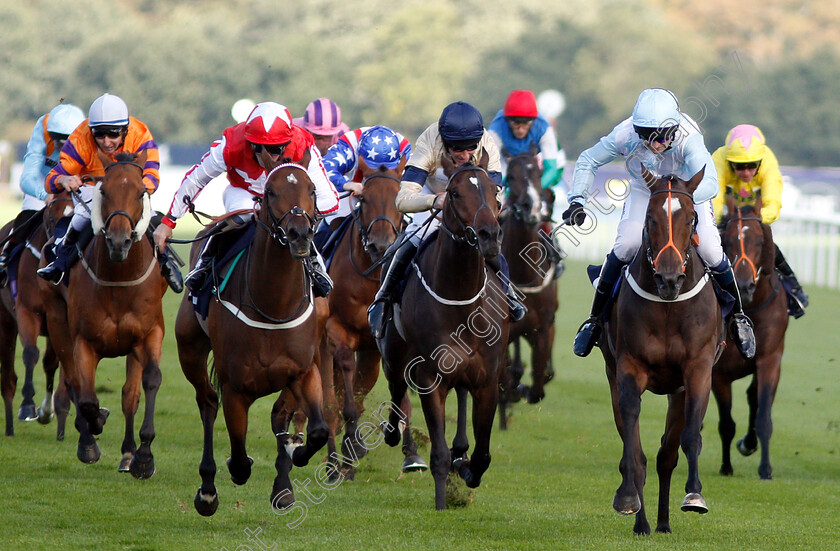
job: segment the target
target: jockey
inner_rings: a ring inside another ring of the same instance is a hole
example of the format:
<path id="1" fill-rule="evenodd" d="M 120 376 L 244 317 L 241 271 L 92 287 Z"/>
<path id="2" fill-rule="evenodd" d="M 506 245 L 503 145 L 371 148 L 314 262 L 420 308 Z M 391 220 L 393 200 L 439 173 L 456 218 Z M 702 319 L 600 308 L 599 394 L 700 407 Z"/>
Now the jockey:
<path id="1" fill-rule="evenodd" d="M 552 261 L 556 264 L 555 279 L 563 273 L 561 249 L 550 224 L 554 201 L 554 194 L 551 188 L 561 180 L 566 158 L 565 152 L 559 147 L 554 130 L 546 118 L 539 114 L 535 94 L 529 90 L 514 90 L 507 98 L 504 108 L 498 112 L 487 129 L 504 155 L 514 156 L 529 152 L 533 144 L 538 147 L 543 169 L 541 184 L 543 191 L 542 211 L 543 223 L 542 230 L 551 239 L 548 251 Z M 502 173 L 506 174 L 506 160 L 502 157 Z"/>
<path id="2" fill-rule="evenodd" d="M 24 157 L 23 168 L 20 179 L 20 187 L 24 194 L 21 210 L 13 223 L 13 230 L 0 255 L 0 285 L 4 285 L 7 278 L 8 253 L 12 251 L 17 244 L 26 240 L 34 229 L 33 222 L 38 222 L 39 218 L 34 216 L 36 212 L 44 208 L 48 194 L 44 187 L 44 182 L 51 169 L 58 164 L 61 149 L 70 134 L 85 118 L 83 111 L 74 105 L 68 104 L 60 104 L 38 119 L 33 129 Z"/>
<path id="3" fill-rule="evenodd" d="M 587 356 L 600 337 L 601 329 L 600 317 L 624 266 L 632 260 L 642 244 L 642 233 L 650 192 L 641 176 L 641 167 L 659 175 L 673 174 L 686 181 L 705 167 L 704 177 L 693 194 L 698 218 L 696 229 L 699 239 L 698 253 L 719 285 L 736 299 L 727 321 L 739 352 L 748 359 L 754 356 L 755 344 L 752 323 L 743 311 L 738 290 L 730 263 L 723 251 L 719 234 L 715 225 L 711 200 L 717 192 L 717 178 L 714 164 L 696 124 L 690 117 L 680 112 L 677 100 L 673 93 L 664 89 L 647 89 L 640 94 L 631 116 L 617 125 L 608 136 L 602 137 L 598 143 L 581 154 L 575 165 L 572 187 L 568 197 L 569 207 L 563 214 L 564 223 L 582 226 L 586 217 L 584 206 L 589 188 L 599 167 L 622 155 L 631 178 L 630 188 L 619 223 L 617 239 L 602 268 L 590 316 L 578 331 L 574 343 L 574 353 L 582 357 Z"/>
<path id="4" fill-rule="evenodd" d="M 755 125 L 742 124 L 731 129 L 727 135 L 725 145 L 717 149 L 712 156 L 715 162 L 719 177 L 719 191 L 713 202 L 716 218 L 719 223 L 723 217 L 725 202 L 731 196 L 736 206 L 754 205 L 760 196 L 762 206 L 760 216 L 764 224 L 771 224 L 779 218 L 781 203 L 783 181 L 776 156 L 766 144 L 763 134 Z M 809 302 L 808 296 L 800 285 L 794 273 L 777 245 L 775 245 L 775 266 L 790 289 L 788 302 L 791 315 L 797 318 L 802 316 Z"/>
<path id="5" fill-rule="evenodd" d="M 59 162 L 46 177 L 45 188 L 48 193 L 57 193 L 64 190 L 79 191 L 81 202 L 74 196 L 74 212 L 67 234 L 55 246 L 56 260 L 37 271 L 38 275 L 56 285 L 60 283 L 66 272 L 77 261 L 76 244 L 83 250 L 93 237 L 88 204 L 92 201 L 95 185 L 82 182 L 81 176 L 104 177 L 105 168 L 97 155 L 98 151 L 113 160 L 118 153 L 125 152 L 139 153 L 145 151 L 147 155 L 142 178 L 148 194 L 154 193 L 159 184 L 159 152 L 152 135 L 147 126 L 139 120 L 129 115 L 126 104 L 120 97 L 106 93 L 91 103 L 87 124 L 79 124 L 70 135 L 62 148 Z M 179 269 L 161 248 L 159 259 L 163 276 L 174 292 L 181 292 L 183 284 Z"/>
<path id="6" fill-rule="evenodd" d="M 428 211 L 434 209 L 441 210 L 444 205 L 448 180 L 440 167 L 440 160 L 445 154 L 459 167 L 470 161 L 477 165 L 484 151 L 490 156 L 487 171 L 489 176 L 497 185 L 501 185 L 501 167 L 499 153 L 495 143 L 484 128 L 480 112 L 471 104 L 459 101 L 448 105 L 443 111 L 438 122 L 431 125 L 420 135 L 402 178 L 400 189 L 396 199 L 396 206 L 400 211 L 417 213 L 404 233 L 406 237 L 395 242 L 396 251 L 381 286 L 368 312 L 369 324 L 372 332 L 377 339 L 381 338 L 386 311 L 407 268 L 423 240 L 440 226 L 440 218 Z M 514 293 L 511 285 L 507 289 L 511 312 L 511 319 L 518 322 L 527 311 Z M 500 256 L 485 260 L 491 268 L 506 275 L 507 265 Z M 431 216 L 436 216 L 423 231 L 419 231 Z"/>
<path id="7" fill-rule="evenodd" d="M 293 119 L 294 124 L 308 131 L 312 136 L 316 146 L 322 156 L 326 155 L 328 149 L 335 144 L 341 135 L 349 130 L 348 126 L 342 122 L 340 109 L 335 102 L 327 98 L 318 98 L 307 105 L 303 117 Z"/>
<path id="8" fill-rule="evenodd" d="M 410 157 L 411 143 L 405 137 L 389 128 L 382 126 L 373 126 L 360 128 L 344 133 L 334 145 L 330 147 L 323 159 L 328 177 L 339 193 L 349 190 L 354 198 L 362 194 L 362 167 L 366 166 L 372 170 L 383 166 L 393 170 Z M 340 199 L 338 210 L 326 220 L 347 217 L 352 211 L 351 196 Z M 326 222 L 323 226 L 329 227 Z"/>
<path id="9" fill-rule="evenodd" d="M 211 145 L 210 149 L 195 166 L 189 169 L 175 194 L 168 212 L 153 235 L 159 248 L 165 246 L 177 222 L 188 210 L 194 199 L 208 183 L 225 172 L 229 183 L 222 196 L 226 212 L 255 209 L 255 199 L 262 197 L 269 169 L 284 159 L 303 164 L 315 186 L 317 211 L 323 214 L 334 213 L 338 207 L 337 193 L 328 179 L 319 153 L 310 134 L 293 124 L 287 107 L 274 102 L 263 102 L 256 105 L 246 120 L 223 131 L 222 137 Z M 212 267 L 218 233 L 207 238 L 196 265 L 187 276 L 185 283 L 190 290 L 197 292 L 202 288 Z M 313 245 L 309 258 L 305 263 L 312 280 L 313 290 L 317 296 L 326 296 L 332 288 L 332 282 L 326 272 L 322 260 Z M 241 225 L 251 217 L 236 216 L 236 220 L 229 219 L 224 224 Z"/>

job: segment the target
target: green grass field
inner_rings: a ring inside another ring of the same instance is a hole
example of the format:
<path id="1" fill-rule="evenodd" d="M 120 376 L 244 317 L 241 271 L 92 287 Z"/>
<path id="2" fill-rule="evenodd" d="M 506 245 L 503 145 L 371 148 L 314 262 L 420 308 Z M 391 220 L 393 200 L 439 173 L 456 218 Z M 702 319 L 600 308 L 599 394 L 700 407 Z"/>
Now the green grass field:
<path id="1" fill-rule="evenodd" d="M 222 504 L 211 519 L 198 516 L 191 501 L 200 483 L 201 427 L 192 389 L 179 369 L 172 327 L 180 295 L 165 296 L 167 331 L 163 355 L 163 382 L 158 396 L 154 445 L 157 475 L 144 482 L 117 472 L 123 428 L 119 397 L 124 374 L 123 360 L 104 360 L 99 368 L 97 384 L 100 401 L 113 412 L 99 441 L 103 458 L 95 465 L 84 465 L 75 458 L 77 434 L 70 419 L 65 442 L 55 440 L 55 427 L 16 421 L 16 437 L 0 439 L 0 550 L 49 549 L 141 550 L 376 549 L 624 549 L 629 548 L 698 550 L 721 549 L 840 549 L 840 407 L 836 404 L 840 389 L 834 329 L 840 305 L 840 293 L 810 288 L 812 304 L 805 317 L 790 324 L 782 380 L 776 400 L 771 456 L 775 480 L 759 481 L 757 473 L 758 457 L 733 454 L 734 477 L 719 476 L 720 444 L 716 429 L 718 415 L 712 400 L 706 420 L 700 472 L 710 513 L 702 516 L 679 511 L 686 474 L 684 456 L 675 474 L 670 503 L 673 534 L 638 538 L 632 535 L 633 519 L 616 515 L 610 504 L 619 482 L 620 442 L 613 424 L 603 363 L 597 351 L 585 360 L 572 356 L 570 343 L 575 330 L 587 313 L 591 296 L 581 263 L 571 263 L 562 279 L 554 361 L 558 377 L 546 388 L 547 398 L 540 405 L 517 404 L 508 432 L 495 430 L 491 444 L 493 461 L 469 507 L 434 512 L 432 479 L 428 473 L 399 476 L 400 451 L 381 445 L 362 461 L 355 479 L 327 492 L 318 488 L 313 479 L 317 462 L 291 473 L 300 482 L 308 478 L 316 504 L 297 493 L 309 505 L 306 516 L 295 529 L 288 526 L 299 513 L 281 516 L 272 511 L 269 501 L 277 446 L 269 426 L 270 397 L 259 400 L 251 410 L 248 451 L 255 460 L 252 477 L 245 486 L 234 486 L 223 463 L 230 452 L 221 411 L 215 429 L 216 482 Z M 649 460 L 647 500 L 650 522 L 655 523 L 656 492 L 655 455 L 664 421 L 665 398 L 646 394 L 643 401 L 642 438 Z M 745 380 L 736 384 L 734 414 L 740 438 L 746 425 Z M 371 409 L 387 398 L 383 377 L 367 402 Z M 43 372 L 36 373 L 37 403 L 44 397 Z M 454 406 L 449 405 L 450 439 L 454 434 Z M 425 432 L 418 407 L 413 421 Z"/>

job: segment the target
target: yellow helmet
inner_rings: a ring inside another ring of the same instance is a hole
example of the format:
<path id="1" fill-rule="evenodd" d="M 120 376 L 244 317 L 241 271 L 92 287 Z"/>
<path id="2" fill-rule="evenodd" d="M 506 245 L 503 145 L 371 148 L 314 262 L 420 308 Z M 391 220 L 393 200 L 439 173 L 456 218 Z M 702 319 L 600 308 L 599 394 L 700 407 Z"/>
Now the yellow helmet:
<path id="1" fill-rule="evenodd" d="M 743 163 L 760 162 L 766 154 L 765 138 L 759 128 L 753 125 L 743 124 L 731 129 L 727 135 L 725 149 L 725 157 L 727 161 L 737 163 Z"/>

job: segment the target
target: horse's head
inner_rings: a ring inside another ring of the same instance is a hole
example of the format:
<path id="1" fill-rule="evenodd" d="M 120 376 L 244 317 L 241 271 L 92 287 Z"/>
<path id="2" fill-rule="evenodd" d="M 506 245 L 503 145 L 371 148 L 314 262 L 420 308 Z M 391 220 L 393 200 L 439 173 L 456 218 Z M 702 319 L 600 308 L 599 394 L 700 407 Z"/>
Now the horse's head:
<path id="1" fill-rule="evenodd" d="M 735 209 L 726 223 L 722 237 L 723 247 L 732 264 L 736 280 L 742 300 L 746 303 L 751 302 L 759 279 L 765 270 L 772 270 L 775 252 L 775 248 L 772 243 L 772 239 L 766 239 L 770 229 L 763 225 L 753 206 L 746 206 Z"/>
<path id="2" fill-rule="evenodd" d="M 400 185 L 400 178 L 405 165 L 405 158 L 396 169 L 389 169 L 383 165 L 376 169 L 369 169 L 362 159 L 360 163 L 363 179 L 362 183 L 363 187 L 362 194 L 359 198 L 354 214 L 365 250 L 374 262 L 378 260 L 395 240 L 402 229 L 402 214 L 396 207 L 395 201 Z"/>
<path id="3" fill-rule="evenodd" d="M 486 257 L 494 257 L 500 253 L 502 236 L 497 216 L 498 208 L 496 197 L 496 186 L 487 173 L 488 154 L 483 152 L 478 166 L 469 163 L 456 167 L 445 155 L 442 161 L 444 172 L 450 175 L 446 190 L 446 199 L 444 204 L 442 226 L 455 240 L 478 248 L 481 254 Z"/>
<path id="4" fill-rule="evenodd" d="M 697 215 L 694 209 L 693 193 L 704 176 L 705 167 L 686 182 L 672 176 L 657 178 L 643 168 L 642 175 L 651 193 L 643 233 L 643 240 L 648 260 L 654 272 L 654 278 L 660 298 L 673 301 L 678 296 L 685 277 L 693 236 L 697 221 Z"/>
<path id="5" fill-rule="evenodd" d="M 537 158 L 538 148 L 536 144 L 532 144 L 531 151 L 514 156 L 506 156 L 507 168 L 506 180 L 508 191 L 508 196 L 502 216 L 513 215 L 515 219 L 519 220 L 530 226 L 536 226 L 540 220 L 541 198 L 540 199 L 542 169 Z"/>
<path id="6" fill-rule="evenodd" d="M 103 180 L 97 184 L 97 190 L 94 194 L 91 209 L 91 218 L 94 234 L 103 233 L 111 261 L 122 262 L 126 260 L 133 243 L 142 239 L 151 220 L 152 212 L 149 194 L 142 180 L 143 169 L 146 159 L 145 151 L 140 154 L 124 152 L 116 155 L 116 161 L 105 165 L 105 174 Z"/>
<path id="7" fill-rule="evenodd" d="M 282 246 L 288 246 L 292 256 L 301 260 L 309 256 L 314 233 L 315 197 L 315 187 L 306 170 L 302 165 L 287 161 L 276 166 L 268 173 L 259 219 L 263 227 L 267 229 L 274 240 Z"/>

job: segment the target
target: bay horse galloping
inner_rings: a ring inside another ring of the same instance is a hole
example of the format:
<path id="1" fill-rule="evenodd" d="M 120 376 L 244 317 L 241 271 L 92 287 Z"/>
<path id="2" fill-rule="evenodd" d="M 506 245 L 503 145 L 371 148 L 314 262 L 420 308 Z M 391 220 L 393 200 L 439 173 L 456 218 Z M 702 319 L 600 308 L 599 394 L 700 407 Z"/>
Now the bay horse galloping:
<path id="1" fill-rule="evenodd" d="M 450 174 L 440 228 L 434 241 L 428 244 L 412 265 L 400 304 L 394 306 L 394 314 L 387 324 L 379 345 L 383 355 L 383 369 L 388 380 L 392 407 L 388 423 L 384 426 L 386 443 L 394 447 L 400 440 L 400 425 L 407 417 L 398 408 L 410 386 L 419 393 L 431 441 L 431 468 L 435 483 L 435 509 L 446 509 L 445 482 L 450 470 L 455 470 L 471 488 L 477 487 L 490 463 L 489 442 L 497 404 L 499 371 L 503 364 L 509 329 L 508 304 L 496 273 L 487 269 L 485 258 L 500 254 L 501 231 L 497 218 L 496 187 L 485 171 L 488 155 L 484 152 L 479 166 L 468 164 L 455 168 L 445 156 L 442 161 L 445 173 Z M 451 451 L 445 439 L 445 401 L 449 390 L 455 388 L 458 398 L 457 431 Z M 473 398 L 472 417 L 475 449 L 467 460 L 466 405 L 467 391 Z"/>
<path id="2" fill-rule="evenodd" d="M 342 444 L 343 464 L 339 467 L 346 478 L 353 479 L 355 472 L 353 464 L 368 452 L 357 432 L 358 420 L 364 409 L 364 399 L 376 383 L 379 373 L 381 356 L 369 328 L 367 309 L 373 301 L 379 287 L 380 275 L 380 260 L 402 230 L 402 215 L 395 205 L 405 161 L 395 169 L 389 169 L 383 165 L 374 170 L 361 163 L 363 191 L 352 214 L 353 223 L 347 233 L 337 246 L 329 270 L 335 286 L 329 296 L 329 314 L 321 350 L 321 377 L 326 380 L 333 369 L 342 377 L 343 384 L 336 388 L 337 397 L 343 398 L 343 415 L 345 426 Z M 416 454 L 416 445 L 411 438 L 411 431 L 405 431 L 403 471 L 426 467 Z M 336 429 L 333 424 L 328 445 L 331 460 L 336 449 L 333 436 Z M 401 404 L 402 411 L 410 411 L 410 401 Z"/>
<path id="3" fill-rule="evenodd" d="M 643 169 L 643 176 L 651 192 L 643 233 L 643 245 L 626 270 L 600 345 L 606 364 L 616 426 L 623 442 L 623 452 L 620 467 L 622 482 L 614 496 L 613 507 L 620 514 L 637 514 L 633 533 L 646 535 L 651 532 L 645 513 L 643 493 L 646 477 L 646 458 L 642 449 L 638 424 L 643 391 L 669 395 L 665 430 L 657 457 L 657 472 L 659 476 L 659 503 L 656 532 L 670 532 L 669 505 L 671 475 L 677 463 L 680 445 L 686 456 L 688 465 L 687 493 L 681 507 L 683 511 L 707 512 L 698 472 L 701 437 L 700 431 L 709 400 L 712 369 L 721 337 L 722 323 L 720 309 L 703 263 L 692 246 L 692 236 L 697 217 L 692 195 L 703 176 L 704 168 L 686 183 L 674 177 L 656 178 Z"/>
<path id="4" fill-rule="evenodd" d="M 536 403 L 544 398 L 544 389 L 551 360 L 554 331 L 555 313 L 558 307 L 557 286 L 554 276 L 555 266 L 547 254 L 543 254 L 535 267 L 530 253 L 536 245 L 541 252 L 547 246 L 540 233 L 541 181 L 542 170 L 536 156 L 538 148 L 534 144 L 531 151 L 507 158 L 507 180 L 508 196 L 502 211 L 502 251 L 509 264 L 510 279 L 525 296 L 524 302 L 528 310 L 522 320 L 511 324 L 509 338 L 514 347 L 513 361 L 508 363 L 509 369 L 502 373 L 504 396 L 522 394 L 529 403 Z M 519 338 L 525 338 L 531 346 L 532 383 L 530 387 L 520 384 L 523 371 L 519 343 Z M 503 429 L 506 423 L 504 402 L 500 407 L 500 419 Z"/>
<path id="5" fill-rule="evenodd" d="M 152 215 L 150 198 L 142 180 L 145 153 L 118 153 L 115 163 L 100 153 L 104 169 L 104 177 L 93 196 L 91 215 L 94 237 L 79 261 L 69 272 L 69 284 L 56 286 L 38 279 L 46 302 L 49 333 L 59 357 L 77 414 L 75 424 L 80 433 L 77 457 L 86 464 L 99 461 L 100 451 L 93 436 L 101 433 L 109 412 L 100 406 L 96 393 L 95 380 L 98 365 L 102 357 L 126 357 L 126 381 L 122 389 L 122 408 L 125 418 L 125 435 L 121 446 L 122 456 L 118 469 L 141 479 L 150 478 L 156 471 L 150 445 L 155 437 L 154 422 L 155 400 L 161 380 L 160 364 L 164 325 L 161 300 L 168 286 L 159 272 L 155 249 L 145 235 Z M 145 394 L 145 408 L 138 449 L 134 436 L 134 418 L 138 409 L 141 386 Z"/>
<path id="6" fill-rule="evenodd" d="M 41 256 L 41 248 L 52 237 L 56 224 L 61 217 L 72 213 L 72 201 L 66 192 L 48 198 L 48 203 L 42 211 L 33 215 L 41 217 L 41 223 L 30 237 L 26 240 L 18 261 L 15 280 L 16 292 L 14 298 L 10 283 L 0 291 L 3 303 L 2 324 L 2 336 L 0 340 L 0 369 L 3 390 L 10 389 L 6 406 L 7 421 L 6 434 L 12 436 L 14 431 L 11 416 L 12 406 L 11 399 L 15 392 L 14 353 L 16 344 L 15 339 L 19 335 L 23 348 L 22 357 L 25 369 L 25 377 L 22 389 L 23 398 L 18 415 L 19 420 L 37 420 L 43 424 L 48 424 L 53 413 L 54 376 L 58 367 L 58 360 L 47 332 L 45 308 L 35 272 Z M 46 393 L 41 406 L 37 409 L 33 399 L 35 392 L 33 381 L 34 369 L 40 356 L 37 340 L 39 336 L 47 336 L 43 365 L 46 378 Z M 63 440 L 66 404 L 59 415 L 57 436 Z M 67 396 L 60 384 L 56 395 L 61 404 Z M 6 236 L 5 227 L 0 234 Z"/>
<path id="7" fill-rule="evenodd" d="M 269 172 L 256 222 L 258 226 L 253 241 L 227 276 L 227 284 L 211 303 L 206 319 L 199 319 L 187 294 L 181 302 L 175 328 L 181 369 L 196 391 L 196 399 L 204 430 L 204 448 L 199 470 L 203 482 L 194 499 L 195 508 L 202 516 L 210 516 L 218 509 L 219 499 L 214 482 L 216 471 L 213 449 L 213 427 L 218 410 L 220 393 L 231 449 L 227 466 L 234 484 L 244 484 L 250 478 L 252 461 L 245 447 L 249 408 L 256 399 L 283 390 L 291 391 L 292 397 L 286 398 L 281 394 L 272 412 L 272 429 L 277 439 L 276 477 L 271 495 L 272 505 L 281 510 L 295 502 L 289 474 L 292 464 L 301 468 L 326 443 L 329 431 L 323 416 L 321 381 L 318 368 L 319 319 L 302 260 L 308 257 L 314 233 L 315 188 L 304 166 L 284 161 Z M 305 445 L 287 430 L 295 405 L 301 408 L 309 420 Z M 207 359 L 212 349 L 218 393 L 208 376 Z M 195 263 L 201 246 L 193 245 L 191 264 Z M 320 323 L 327 317 L 324 311 Z"/>
<path id="8" fill-rule="evenodd" d="M 758 472 L 761 479 L 772 479 L 772 471 L 769 458 L 769 444 L 772 433 L 771 409 L 779 382 L 785 335 L 788 323 L 787 299 L 774 267 L 775 249 L 770 226 L 763 224 L 759 215 L 760 209 L 747 206 L 734 211 L 735 215 L 727 221 L 722 237 L 724 249 L 731 261 L 745 310 L 755 325 L 756 353 L 752 360 L 745 360 L 734 347 L 726 347 L 713 371 L 712 387 L 718 406 L 720 418 L 718 428 L 722 442 L 722 463 L 720 471 L 723 475 L 733 475 L 730 454 L 731 443 L 735 435 L 736 425 L 731 415 L 732 397 L 731 384 L 735 380 L 752 375 L 752 380 L 747 390 L 749 409 L 749 422 L 746 435 L 735 445 L 742 455 L 752 455 L 761 443 L 761 457 Z"/>

